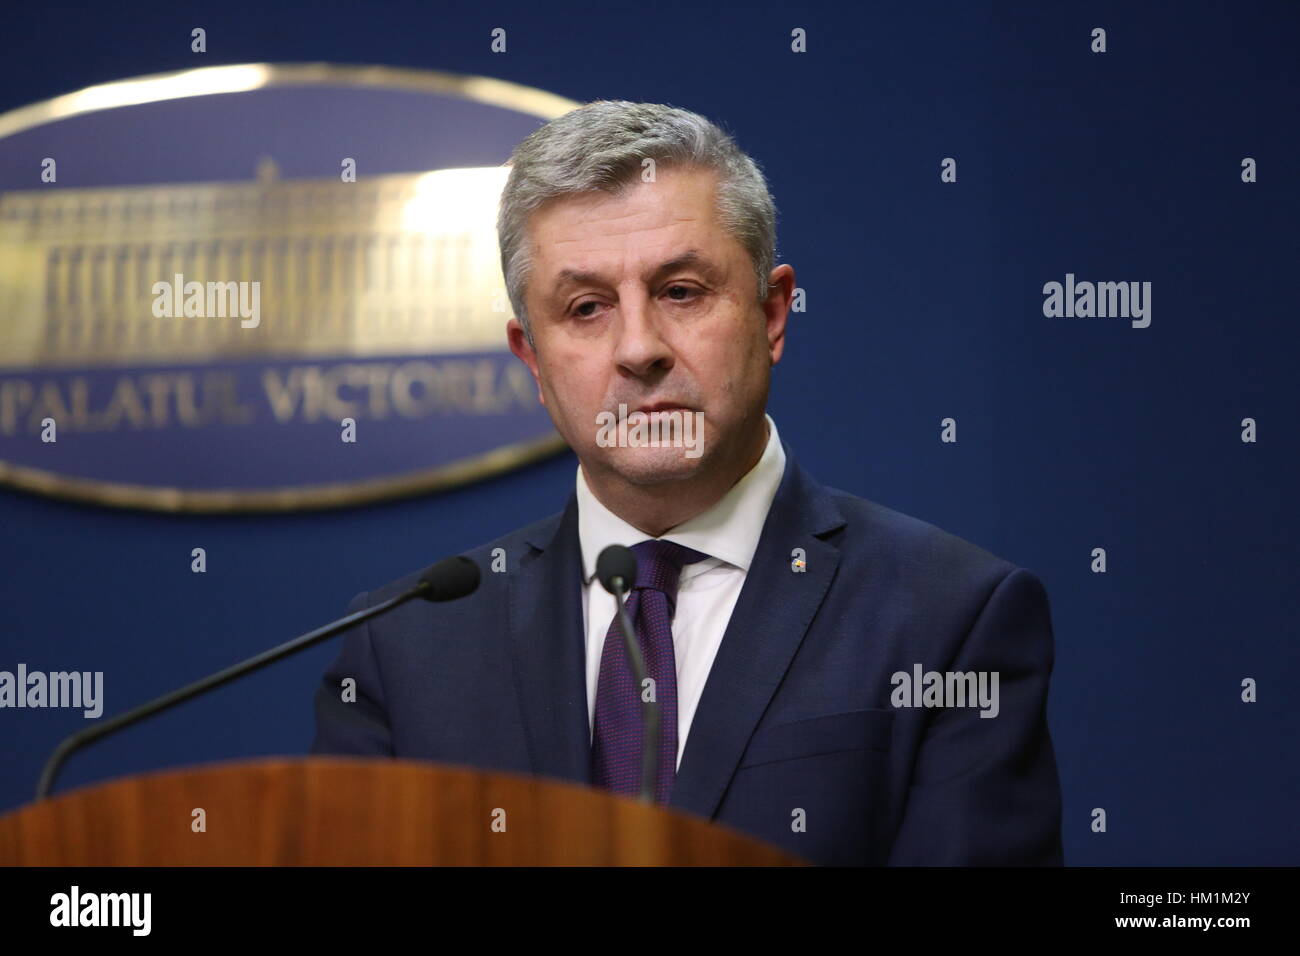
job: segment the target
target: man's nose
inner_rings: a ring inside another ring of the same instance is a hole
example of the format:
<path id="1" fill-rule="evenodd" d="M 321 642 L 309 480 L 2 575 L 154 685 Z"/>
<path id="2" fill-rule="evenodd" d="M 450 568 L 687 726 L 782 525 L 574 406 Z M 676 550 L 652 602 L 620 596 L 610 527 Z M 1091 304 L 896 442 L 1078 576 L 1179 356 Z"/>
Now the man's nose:
<path id="1" fill-rule="evenodd" d="M 663 335 L 662 318 L 645 292 L 641 291 L 631 296 L 621 296 L 616 331 L 615 359 L 618 365 L 637 377 L 645 377 L 656 370 L 667 371 L 673 365 L 673 352 Z"/>

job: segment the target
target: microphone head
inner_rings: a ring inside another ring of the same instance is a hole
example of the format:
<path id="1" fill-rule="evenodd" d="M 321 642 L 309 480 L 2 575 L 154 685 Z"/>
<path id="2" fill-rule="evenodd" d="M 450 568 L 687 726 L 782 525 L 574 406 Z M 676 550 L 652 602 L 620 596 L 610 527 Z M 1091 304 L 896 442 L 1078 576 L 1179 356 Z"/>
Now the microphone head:
<path id="1" fill-rule="evenodd" d="M 616 594 L 613 578 L 622 578 L 622 587 L 626 590 L 631 588 L 636 580 L 637 562 L 634 553 L 627 547 L 615 544 L 607 547 L 599 554 L 596 569 L 596 574 L 601 583 L 609 593 Z"/>
<path id="2" fill-rule="evenodd" d="M 480 570 L 474 562 L 465 556 L 454 556 L 442 560 L 425 570 L 417 583 L 428 586 L 421 596 L 428 601 L 437 602 L 452 600 L 466 596 L 474 592 L 480 583 Z"/>

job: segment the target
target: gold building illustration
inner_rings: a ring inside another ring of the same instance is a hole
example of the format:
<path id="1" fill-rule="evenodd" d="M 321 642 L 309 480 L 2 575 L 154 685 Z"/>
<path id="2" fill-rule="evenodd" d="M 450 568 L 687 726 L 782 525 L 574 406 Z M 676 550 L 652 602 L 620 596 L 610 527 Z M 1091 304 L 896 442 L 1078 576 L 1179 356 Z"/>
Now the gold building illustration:
<path id="1" fill-rule="evenodd" d="M 279 357 L 409 355 L 505 350 L 509 308 L 500 269 L 495 228 L 496 204 L 508 171 L 504 166 L 357 177 L 357 181 L 279 179 L 272 161 L 264 160 L 255 181 L 85 189 L 57 187 L 0 193 L 0 368 L 162 364 Z M 178 275 L 203 287 L 205 300 L 223 314 L 156 316 L 155 283 L 173 283 Z M 260 322 L 246 328 L 235 309 L 222 307 L 240 283 L 258 283 Z"/>

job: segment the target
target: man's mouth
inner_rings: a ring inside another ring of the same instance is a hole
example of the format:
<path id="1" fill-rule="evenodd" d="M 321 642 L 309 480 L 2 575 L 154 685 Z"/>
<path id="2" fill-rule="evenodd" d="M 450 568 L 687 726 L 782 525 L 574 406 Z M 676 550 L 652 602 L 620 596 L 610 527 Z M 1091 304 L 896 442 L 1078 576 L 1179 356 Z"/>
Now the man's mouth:
<path id="1" fill-rule="evenodd" d="M 651 414 L 659 412 L 678 411 L 689 411 L 688 407 L 672 402 L 660 402 L 641 406 L 636 411 L 646 414 Z"/>

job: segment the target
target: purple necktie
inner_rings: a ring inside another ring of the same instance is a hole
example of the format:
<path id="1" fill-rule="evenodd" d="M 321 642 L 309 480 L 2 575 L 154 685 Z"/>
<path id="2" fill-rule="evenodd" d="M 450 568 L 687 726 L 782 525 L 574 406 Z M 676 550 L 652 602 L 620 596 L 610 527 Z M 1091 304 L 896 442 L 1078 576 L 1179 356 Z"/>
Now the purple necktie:
<path id="1" fill-rule="evenodd" d="M 625 604 L 645 661 L 647 677 L 653 678 L 661 728 L 657 777 L 654 790 L 656 803 L 666 804 L 675 778 L 678 740 L 676 664 L 671 626 L 682 566 L 704 560 L 709 556 L 666 540 L 646 540 L 631 547 L 637 559 L 637 578 Z M 606 634 L 600 666 L 593 723 L 593 784 L 632 797 L 640 792 L 643 728 L 641 688 L 636 684 L 626 653 L 616 614 Z"/>

